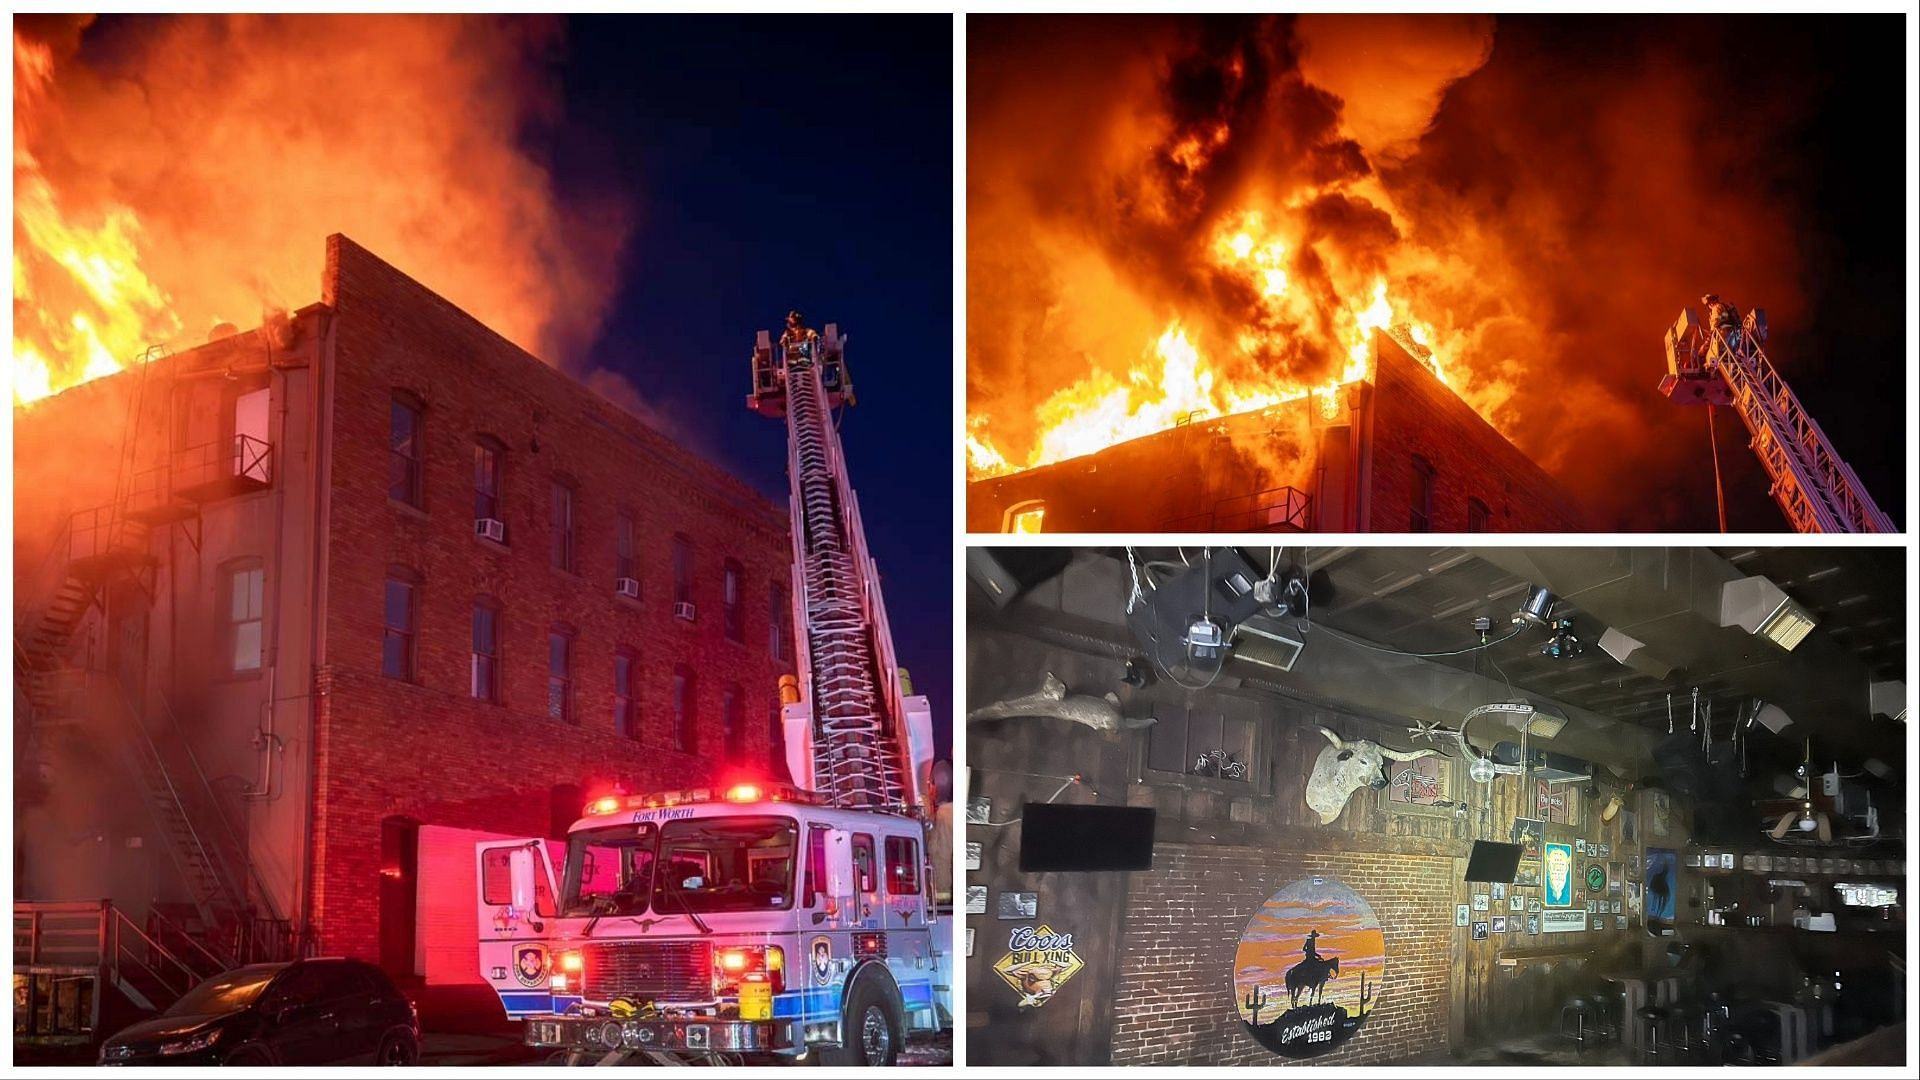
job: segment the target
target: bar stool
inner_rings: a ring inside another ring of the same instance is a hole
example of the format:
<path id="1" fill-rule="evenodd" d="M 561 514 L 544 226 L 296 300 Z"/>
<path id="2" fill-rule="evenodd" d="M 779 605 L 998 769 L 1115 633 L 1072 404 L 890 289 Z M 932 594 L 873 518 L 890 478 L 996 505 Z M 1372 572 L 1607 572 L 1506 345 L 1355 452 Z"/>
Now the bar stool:
<path id="1" fill-rule="evenodd" d="M 1658 1005 L 1648 1005 L 1636 1010 L 1636 1016 L 1641 1064 L 1653 1064 L 1662 1053 L 1662 1034 L 1668 1022 L 1669 1009 Z"/>
<path id="2" fill-rule="evenodd" d="M 1584 997 L 1576 996 L 1565 1001 L 1560 1009 L 1558 1022 L 1559 1034 L 1574 1041 L 1578 1049 L 1584 1049 L 1588 1039 L 1598 1039 L 1596 1019 L 1590 1001 Z"/>

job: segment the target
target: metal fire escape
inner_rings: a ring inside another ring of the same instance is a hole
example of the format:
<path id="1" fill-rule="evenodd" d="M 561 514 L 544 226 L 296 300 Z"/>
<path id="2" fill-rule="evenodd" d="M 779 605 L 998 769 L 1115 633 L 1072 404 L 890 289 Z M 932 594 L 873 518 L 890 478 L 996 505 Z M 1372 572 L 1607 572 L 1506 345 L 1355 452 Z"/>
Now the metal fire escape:
<path id="1" fill-rule="evenodd" d="M 802 701 L 786 708 L 788 744 L 803 742 L 811 746 L 811 775 L 794 779 L 840 807 L 909 811 L 928 805 L 918 774 L 930 747 L 928 706 L 924 697 L 904 697 L 876 569 L 869 556 L 856 498 L 848 478 L 833 409 L 855 402 L 837 325 L 827 324 L 824 334 L 775 343 L 767 332 L 759 333 L 752 361 L 753 391 L 746 400 L 750 410 L 787 419 L 794 596 Z"/>
<path id="2" fill-rule="evenodd" d="M 1691 309 L 1684 310 L 1665 336 L 1668 369 L 1658 388 L 1675 403 L 1734 407 L 1750 433 L 1750 445 L 1771 479 L 1770 491 L 1797 532 L 1897 532 L 1897 526 L 1876 505 L 1854 472 L 1841 458 L 1761 348 L 1768 334 L 1764 309 L 1749 310 L 1737 331 L 1700 322 Z"/>

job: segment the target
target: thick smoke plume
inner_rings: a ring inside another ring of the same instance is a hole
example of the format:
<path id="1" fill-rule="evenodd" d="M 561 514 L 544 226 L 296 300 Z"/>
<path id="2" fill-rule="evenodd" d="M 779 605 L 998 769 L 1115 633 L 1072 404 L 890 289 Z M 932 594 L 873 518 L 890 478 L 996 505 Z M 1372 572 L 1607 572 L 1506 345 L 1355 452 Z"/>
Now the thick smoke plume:
<path id="1" fill-rule="evenodd" d="M 612 199 L 588 206 L 573 192 L 565 202 L 526 143 L 556 117 L 557 94 L 548 64 L 562 45 L 558 21 L 501 18 L 216 16 L 127 19 L 109 25 L 84 18 L 26 19 L 16 26 L 16 369 L 28 349 L 46 359 L 52 390 L 133 359 L 148 343 L 196 344 L 217 320 L 252 326 L 264 310 L 315 302 L 327 233 L 345 233 L 549 362 L 565 363 L 585 353 L 609 301 L 627 227 L 624 207 Z"/>
<path id="2" fill-rule="evenodd" d="M 1137 405 L 1162 391 L 1139 370 L 1167 325 L 1178 322 L 1208 364 L 1213 388 L 1341 379 L 1358 311 L 1382 281 L 1394 323 L 1411 323 L 1456 392 L 1571 490 L 1599 527 L 1711 527 L 1713 499 L 1703 417 L 1657 396 L 1663 328 L 1706 290 L 1767 308 L 1775 326 L 1800 321 L 1806 264 L 1797 248 L 1788 158 L 1768 142 L 1805 121 L 1807 73 L 1787 63 L 1777 81 L 1745 80 L 1737 112 L 1724 97 L 1741 59 L 1716 21 L 1591 22 L 1575 42 L 1564 23 L 1467 17 L 1325 16 L 1245 19 L 974 19 L 969 29 L 968 432 L 1015 467 L 1038 461 L 1046 428 L 1095 392 L 1122 386 Z M 1267 279 L 1220 249 L 1236 230 L 1278 240 Z M 1721 430 L 1730 483 L 1754 480 L 1730 413 Z"/>

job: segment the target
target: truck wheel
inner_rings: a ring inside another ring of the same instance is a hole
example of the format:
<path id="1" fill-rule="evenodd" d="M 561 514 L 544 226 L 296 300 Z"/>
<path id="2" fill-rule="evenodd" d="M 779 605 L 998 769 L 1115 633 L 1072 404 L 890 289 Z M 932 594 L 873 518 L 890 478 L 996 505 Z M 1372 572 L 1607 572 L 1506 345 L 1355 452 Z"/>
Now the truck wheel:
<path id="1" fill-rule="evenodd" d="M 877 979 L 860 980 L 849 995 L 842 1030 L 843 1044 L 839 1049 L 822 1055 L 822 1064 L 854 1067 L 895 1065 L 903 1040 L 904 1025 L 891 997 Z"/>

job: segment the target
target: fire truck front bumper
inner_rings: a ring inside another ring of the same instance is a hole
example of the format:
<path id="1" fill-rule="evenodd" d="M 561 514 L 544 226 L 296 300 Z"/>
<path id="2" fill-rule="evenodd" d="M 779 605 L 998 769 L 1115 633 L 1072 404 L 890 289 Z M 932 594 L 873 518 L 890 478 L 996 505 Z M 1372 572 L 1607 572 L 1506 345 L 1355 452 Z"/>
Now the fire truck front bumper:
<path id="1" fill-rule="evenodd" d="M 555 1017 L 528 1019 L 525 1024 L 526 1045 L 591 1053 L 658 1051 L 697 1053 L 714 1052 L 741 1053 L 794 1053 L 800 1049 L 795 1022 L 788 1020 L 752 1021 L 704 1018 L 618 1019 L 608 1017 Z"/>

